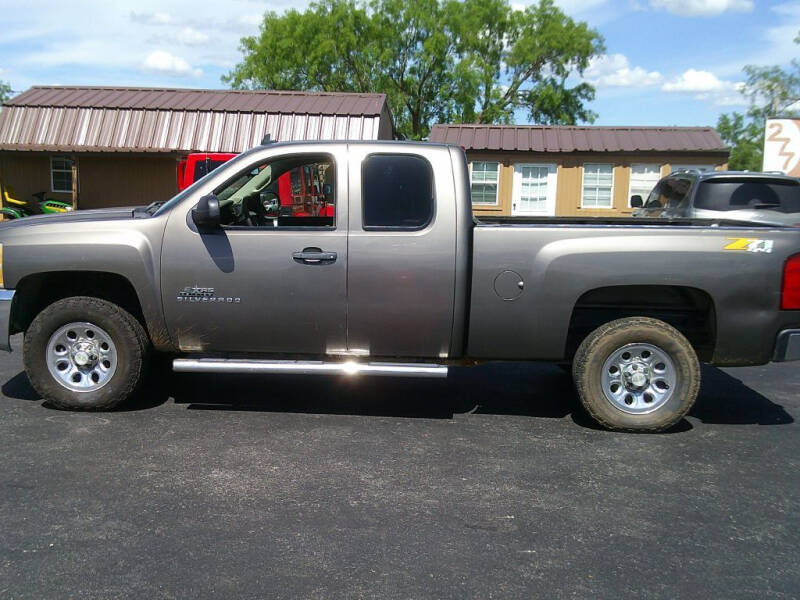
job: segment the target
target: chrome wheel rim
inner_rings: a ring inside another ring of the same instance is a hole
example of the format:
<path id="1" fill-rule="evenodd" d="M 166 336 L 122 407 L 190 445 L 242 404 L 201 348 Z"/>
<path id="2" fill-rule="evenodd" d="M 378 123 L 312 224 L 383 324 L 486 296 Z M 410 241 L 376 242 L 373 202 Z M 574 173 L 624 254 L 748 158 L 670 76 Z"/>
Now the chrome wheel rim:
<path id="1" fill-rule="evenodd" d="M 47 345 L 46 353 L 47 365 L 50 373 L 58 383 L 70 390 L 78 392 L 91 392 L 100 389 L 113 377 L 118 362 L 116 348 L 110 335 L 103 329 L 89 322 L 74 322 L 62 326 L 52 334 Z"/>
<path id="2" fill-rule="evenodd" d="M 634 343 L 623 346 L 612 352 L 603 365 L 602 388 L 605 397 L 614 407 L 623 412 L 631 414 L 647 414 L 659 409 L 670 399 L 676 386 L 677 376 L 673 362 L 667 353 L 659 347 L 645 343 Z"/>

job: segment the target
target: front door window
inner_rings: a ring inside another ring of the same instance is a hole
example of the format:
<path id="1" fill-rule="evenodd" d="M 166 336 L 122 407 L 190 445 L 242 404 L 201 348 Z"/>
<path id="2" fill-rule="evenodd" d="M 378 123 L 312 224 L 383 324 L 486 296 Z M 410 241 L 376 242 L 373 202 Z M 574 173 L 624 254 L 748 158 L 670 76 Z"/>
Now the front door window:
<path id="1" fill-rule="evenodd" d="M 222 224 L 227 226 L 280 228 L 287 227 L 334 227 L 336 209 L 334 167 L 331 157 L 326 155 L 299 155 L 274 159 L 240 173 L 215 191 L 220 204 Z"/>

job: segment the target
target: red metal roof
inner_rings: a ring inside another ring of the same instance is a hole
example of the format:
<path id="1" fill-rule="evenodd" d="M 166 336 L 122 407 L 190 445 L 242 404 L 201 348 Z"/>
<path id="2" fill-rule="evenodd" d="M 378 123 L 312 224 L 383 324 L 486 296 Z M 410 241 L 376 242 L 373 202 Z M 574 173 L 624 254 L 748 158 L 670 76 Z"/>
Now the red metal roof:
<path id="1" fill-rule="evenodd" d="M 257 91 L 111 87 L 35 86 L 6 102 L 8 106 L 131 109 L 230 112 L 252 112 L 337 115 L 379 116 L 387 101 L 384 94 L 282 91 Z"/>
<path id="2" fill-rule="evenodd" d="M 370 140 L 391 137 L 391 117 L 385 95 L 332 93 L 157 89 L 147 88 L 34 87 L 8 102 L 0 111 L 0 150 L 18 151 L 96 152 L 241 152 L 258 144 L 266 133 L 280 141 L 303 140 Z"/>
<path id="3" fill-rule="evenodd" d="M 468 150 L 513 151 L 552 153 L 577 152 L 706 152 L 727 153 L 728 149 L 714 128 L 708 127 L 605 127 L 583 126 L 509 126 L 465 124 L 451 125 L 438 124 L 433 127 L 430 137 L 431 142 L 441 142 L 459 145 Z"/>

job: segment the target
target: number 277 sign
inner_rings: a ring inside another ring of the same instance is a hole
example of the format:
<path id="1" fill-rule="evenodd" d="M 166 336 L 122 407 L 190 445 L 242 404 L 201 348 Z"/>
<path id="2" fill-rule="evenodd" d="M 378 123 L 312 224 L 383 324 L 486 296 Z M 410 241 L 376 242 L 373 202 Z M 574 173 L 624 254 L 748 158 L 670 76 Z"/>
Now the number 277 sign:
<path id="1" fill-rule="evenodd" d="M 800 120 L 790 119 L 769 119 L 766 124 L 763 171 L 779 171 L 792 176 L 800 176 Z"/>

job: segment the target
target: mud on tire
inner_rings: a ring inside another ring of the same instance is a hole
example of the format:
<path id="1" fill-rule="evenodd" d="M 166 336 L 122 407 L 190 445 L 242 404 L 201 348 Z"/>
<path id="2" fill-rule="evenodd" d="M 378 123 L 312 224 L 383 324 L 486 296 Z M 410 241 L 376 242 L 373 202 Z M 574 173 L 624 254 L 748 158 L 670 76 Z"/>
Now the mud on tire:
<path id="1" fill-rule="evenodd" d="M 631 317 L 613 321 L 599 327 L 586 337 L 577 350 L 573 363 L 573 377 L 582 405 L 593 419 L 605 428 L 624 431 L 663 431 L 678 423 L 692 407 L 700 388 L 700 365 L 696 354 L 690 343 L 679 331 L 662 321 L 644 317 Z M 661 357 L 655 365 L 653 355 Z"/>
<path id="2" fill-rule="evenodd" d="M 92 297 L 75 296 L 56 301 L 37 315 L 25 333 L 23 348 L 24 368 L 34 389 L 44 399 L 58 408 L 72 410 L 108 410 L 114 408 L 134 394 L 144 378 L 149 356 L 149 343 L 144 327 L 129 313 L 114 303 Z M 97 328 L 98 334 L 89 327 L 77 332 L 71 330 L 70 324 L 91 324 Z M 78 383 L 59 374 L 59 370 L 69 373 L 73 372 Z M 106 352 L 114 352 L 107 357 L 112 360 L 105 361 L 100 349 L 101 343 Z M 109 368 L 101 367 L 97 361 L 106 362 Z M 85 389 L 76 390 L 81 384 Z M 90 371 L 95 366 L 97 373 Z"/>

